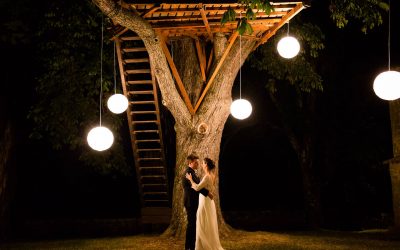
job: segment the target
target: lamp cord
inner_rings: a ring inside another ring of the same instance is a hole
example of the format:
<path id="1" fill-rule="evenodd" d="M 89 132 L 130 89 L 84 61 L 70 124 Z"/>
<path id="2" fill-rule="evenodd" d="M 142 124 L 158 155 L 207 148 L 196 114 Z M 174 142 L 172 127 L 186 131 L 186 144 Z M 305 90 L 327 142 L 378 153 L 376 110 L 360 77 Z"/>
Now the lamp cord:
<path id="1" fill-rule="evenodd" d="M 389 20 L 388 25 L 389 29 L 388 36 L 388 66 L 390 72 L 390 47 L 391 31 L 391 1 L 389 0 Z"/>
<path id="2" fill-rule="evenodd" d="M 287 32 L 287 36 L 289 36 L 289 28 L 290 30 L 289 20 L 287 23 L 288 27 Z"/>
<path id="3" fill-rule="evenodd" d="M 101 67 L 100 72 L 101 70 L 100 79 L 100 96 L 99 100 L 100 104 L 99 110 L 100 108 L 100 128 L 101 126 L 101 122 L 102 122 L 101 118 L 102 112 L 102 94 L 103 90 L 102 89 L 102 84 L 103 80 L 102 78 L 103 70 L 102 66 L 103 56 L 103 25 L 104 27 L 103 20 L 103 16 L 102 14 L 102 18 L 101 35 L 101 50 L 100 61 Z"/>
<path id="4" fill-rule="evenodd" d="M 114 88 L 115 94 L 117 93 L 116 88 L 116 56 L 115 58 L 116 50 L 115 52 L 116 48 L 116 43 L 114 40 Z"/>
<path id="5" fill-rule="evenodd" d="M 242 57 L 241 53 L 242 53 L 241 35 L 240 33 L 239 35 L 239 46 L 240 44 L 239 53 L 239 90 L 240 98 L 238 99 L 241 99 L 241 69 L 242 63 L 241 65 L 242 58 L 240 57 Z M 241 15 L 241 11 L 240 14 L 240 19 L 242 19 Z"/>

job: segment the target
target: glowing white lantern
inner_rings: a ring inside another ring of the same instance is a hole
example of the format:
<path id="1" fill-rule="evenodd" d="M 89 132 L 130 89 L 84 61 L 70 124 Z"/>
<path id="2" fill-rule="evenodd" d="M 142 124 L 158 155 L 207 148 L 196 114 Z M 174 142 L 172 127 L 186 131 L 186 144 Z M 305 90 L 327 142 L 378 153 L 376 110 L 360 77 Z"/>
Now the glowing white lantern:
<path id="1" fill-rule="evenodd" d="M 400 73 L 396 71 L 386 71 L 381 73 L 375 78 L 373 86 L 374 91 L 376 95 L 382 99 L 387 100 L 395 100 L 399 98 L 400 98 Z"/>
<path id="2" fill-rule="evenodd" d="M 283 57 L 289 59 L 294 57 L 299 53 L 300 49 L 300 45 L 297 39 L 291 36 L 286 36 L 279 41 L 277 47 L 278 53 Z"/>
<path id="3" fill-rule="evenodd" d="M 108 107 L 110 111 L 116 114 L 119 114 L 123 112 L 127 109 L 128 105 L 128 101 L 126 97 L 124 95 L 120 94 L 114 94 L 108 99 L 107 104 Z"/>
<path id="4" fill-rule="evenodd" d="M 93 149 L 99 151 L 103 151 L 109 149 L 113 143 L 114 139 L 114 137 L 112 133 L 108 128 L 99 126 L 99 127 L 92 128 L 88 134 L 87 139 L 89 146 Z"/>
<path id="5" fill-rule="evenodd" d="M 236 99 L 231 105 L 230 111 L 231 111 L 232 116 L 238 119 L 242 120 L 247 118 L 251 115 L 252 109 L 250 102 L 244 99 Z"/>

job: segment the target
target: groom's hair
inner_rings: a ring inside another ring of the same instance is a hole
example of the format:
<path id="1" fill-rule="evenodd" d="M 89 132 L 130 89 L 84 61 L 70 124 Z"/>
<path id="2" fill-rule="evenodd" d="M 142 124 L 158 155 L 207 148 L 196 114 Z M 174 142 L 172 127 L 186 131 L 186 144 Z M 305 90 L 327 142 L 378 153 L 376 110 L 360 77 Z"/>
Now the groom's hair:
<path id="1" fill-rule="evenodd" d="M 192 155 L 191 153 L 188 157 L 187 155 L 187 161 L 191 162 L 200 158 L 196 155 L 192 153 Z"/>

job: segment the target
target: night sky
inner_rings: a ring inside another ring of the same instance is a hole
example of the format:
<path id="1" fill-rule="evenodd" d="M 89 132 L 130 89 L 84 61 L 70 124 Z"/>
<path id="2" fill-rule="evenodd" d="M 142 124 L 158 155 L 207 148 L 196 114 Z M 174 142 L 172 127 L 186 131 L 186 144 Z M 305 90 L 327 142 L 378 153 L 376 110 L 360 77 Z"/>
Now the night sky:
<path id="1" fill-rule="evenodd" d="M 357 22 L 343 29 L 336 28 L 329 16 L 328 10 L 321 1 L 313 1 L 313 6 L 300 12 L 305 19 L 316 22 L 325 34 L 325 49 L 321 54 L 324 63 L 319 67 L 324 80 L 324 90 L 318 98 L 318 114 L 319 140 L 316 163 L 325 166 L 321 171 L 324 198 L 323 203 L 329 227 L 344 229 L 364 227 L 363 218 L 391 213 L 391 193 L 390 180 L 387 168 L 382 162 L 392 157 L 390 126 L 388 103 L 375 96 L 371 87 L 376 75 L 387 68 L 387 16 L 383 16 L 385 24 L 363 35 Z M 17 226 L 32 220 L 115 218 L 133 218 L 139 215 L 139 200 L 134 172 L 128 176 L 116 173 L 104 175 L 82 166 L 77 156 L 51 150 L 49 145 L 42 145 L 28 139 L 30 124 L 25 118 L 34 94 L 28 75 L 19 75 L 16 85 L 8 86 L 0 98 L 8 100 L 1 112 L 16 121 L 19 142 L 15 159 L 15 195 L 12 206 L 12 218 Z M 242 69 L 242 95 L 253 103 L 253 115 L 242 122 L 229 117 L 223 134 L 220 157 L 220 184 L 221 206 L 223 211 L 268 211 L 272 213 L 295 214 L 303 209 L 303 198 L 300 169 L 293 151 L 284 133 L 274 126 L 279 123 L 278 113 L 273 106 L 264 87 L 266 80 L 254 75 L 254 71 L 247 62 Z M 393 69 L 400 64 L 400 18 L 398 6 L 392 6 L 391 64 Z M 29 59 L 29 48 L 25 48 L 10 58 L 9 71 L 17 73 L 12 67 L 20 64 L 19 58 L 23 55 Z M 5 93 L 16 93 L 25 100 L 19 102 Z M 11 82 L 13 74 L 6 74 L 6 82 Z M 238 93 L 238 84 L 234 85 L 233 95 Z M 363 152 L 375 152 L 373 158 Z M 26 91 L 18 90 L 21 84 L 26 87 Z M 349 224 L 349 217 L 358 217 Z M 134 164 L 131 155 L 127 160 Z"/>

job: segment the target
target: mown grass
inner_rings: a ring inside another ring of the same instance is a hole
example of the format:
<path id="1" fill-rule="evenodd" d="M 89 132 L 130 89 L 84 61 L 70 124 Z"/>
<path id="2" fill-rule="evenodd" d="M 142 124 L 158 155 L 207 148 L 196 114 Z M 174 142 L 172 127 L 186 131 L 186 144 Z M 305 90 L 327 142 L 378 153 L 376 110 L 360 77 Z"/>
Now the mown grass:
<path id="1" fill-rule="evenodd" d="M 251 232 L 236 230 L 228 237 L 220 240 L 223 246 L 226 250 L 243 250 L 247 249 L 256 250 L 266 249 L 289 250 L 311 249 L 314 250 L 359 250 L 386 249 L 400 249 L 400 237 L 399 233 L 382 230 L 355 232 L 319 231 L 283 232 L 269 232 L 261 231 Z M 140 250 L 179 249 L 184 249 L 184 243 L 183 239 L 175 239 L 163 237 L 156 235 L 135 235 L 135 236 L 89 239 L 80 239 L 26 242 L 20 242 L 8 243 L 0 245 L 0 249 L 55 249 L 59 250 L 84 249 L 136 249 Z"/>

